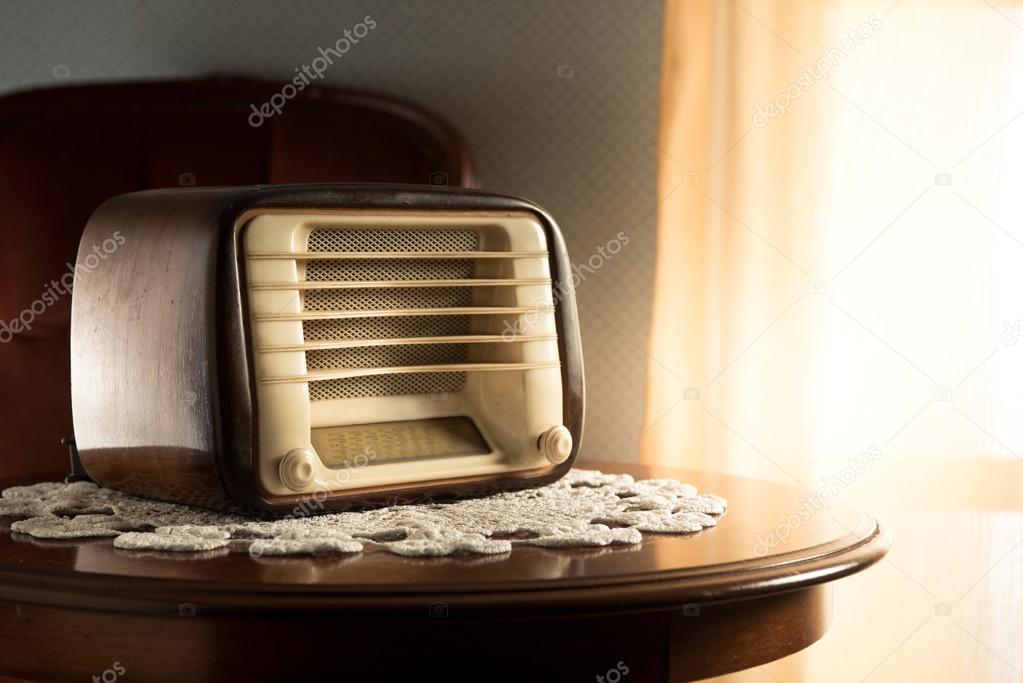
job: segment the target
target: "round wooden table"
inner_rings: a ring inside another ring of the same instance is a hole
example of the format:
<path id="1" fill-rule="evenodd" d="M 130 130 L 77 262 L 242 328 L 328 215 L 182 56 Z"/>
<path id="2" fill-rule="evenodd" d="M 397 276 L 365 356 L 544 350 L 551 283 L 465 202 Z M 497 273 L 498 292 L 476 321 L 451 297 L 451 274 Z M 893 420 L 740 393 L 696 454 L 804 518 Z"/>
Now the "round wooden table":
<path id="1" fill-rule="evenodd" d="M 597 681 L 678 681 L 704 678 L 761 664 L 804 648 L 822 636 L 829 622 L 828 582 L 867 568 L 886 554 L 891 538 L 873 519 L 837 501 L 813 514 L 799 515 L 806 492 L 790 486 L 717 474 L 665 468 L 590 462 L 581 465 L 640 477 L 673 477 L 729 499 L 729 509 L 715 528 L 687 536 L 647 535 L 640 546 L 563 550 L 519 546 L 503 556 L 411 559 L 373 550 L 350 556 L 252 559 L 245 553 L 222 551 L 204 555 L 115 551 L 110 540 L 42 541 L 9 533 L 10 519 L 0 520 L 0 674 L 27 680 L 243 681 L 358 680 Z"/>

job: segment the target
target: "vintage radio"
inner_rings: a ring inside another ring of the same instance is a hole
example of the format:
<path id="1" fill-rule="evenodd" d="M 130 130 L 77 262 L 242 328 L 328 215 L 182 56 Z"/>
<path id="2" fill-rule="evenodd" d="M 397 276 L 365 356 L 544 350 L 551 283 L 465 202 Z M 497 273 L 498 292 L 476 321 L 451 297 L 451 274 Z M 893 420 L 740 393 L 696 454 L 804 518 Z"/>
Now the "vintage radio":
<path id="1" fill-rule="evenodd" d="M 578 450 L 583 423 L 583 372 L 570 266 L 558 227 L 543 209 L 527 201 L 475 191 L 413 186 L 299 185 L 157 190 L 121 195 L 102 204 L 88 222 L 80 247 L 72 307 L 72 394 L 75 433 L 81 466 L 100 485 L 167 501 L 286 514 L 336 510 L 398 501 L 481 494 L 549 483 L 567 472 Z"/>

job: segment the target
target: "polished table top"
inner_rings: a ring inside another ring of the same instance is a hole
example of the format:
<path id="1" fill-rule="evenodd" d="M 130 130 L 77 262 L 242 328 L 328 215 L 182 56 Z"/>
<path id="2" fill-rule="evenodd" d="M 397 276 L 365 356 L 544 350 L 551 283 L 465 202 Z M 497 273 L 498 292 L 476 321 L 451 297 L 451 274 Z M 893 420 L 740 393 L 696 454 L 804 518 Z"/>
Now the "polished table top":
<path id="1" fill-rule="evenodd" d="M 836 500 L 816 511 L 804 504 L 808 492 L 790 486 L 719 474 L 662 467 L 589 462 L 579 465 L 609 472 L 625 472 L 639 478 L 675 478 L 727 498 L 729 506 L 716 527 L 691 535 L 645 534 L 641 545 L 588 549 L 550 549 L 521 546 L 502 556 L 412 559 L 373 549 L 353 556 L 250 558 L 246 552 L 224 550 L 200 554 L 120 551 L 113 548 L 111 540 L 42 541 L 18 534 L 0 533 L 0 599 L 79 610 L 112 610 L 122 614 L 150 614 L 186 600 L 206 616 L 289 612 L 406 617 L 425 614 L 430 605 L 443 601 L 445 613 L 462 617 L 575 612 L 583 615 L 626 610 L 667 610 L 690 604 L 757 599 L 813 587 L 863 569 L 882 557 L 891 543 L 886 531 L 871 518 Z M 0 520 L 0 529 L 9 528 L 10 520 Z"/>

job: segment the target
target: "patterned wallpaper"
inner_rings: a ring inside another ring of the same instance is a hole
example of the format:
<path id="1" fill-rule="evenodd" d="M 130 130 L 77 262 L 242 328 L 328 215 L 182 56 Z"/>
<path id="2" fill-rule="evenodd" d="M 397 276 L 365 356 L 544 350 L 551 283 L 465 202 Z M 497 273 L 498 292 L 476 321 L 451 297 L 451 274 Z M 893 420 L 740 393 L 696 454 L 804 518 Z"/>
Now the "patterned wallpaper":
<path id="1" fill-rule="evenodd" d="M 413 100 L 447 118 L 462 131 L 476 155 L 485 188 L 531 198 L 549 209 L 564 230 L 580 283 L 578 290 L 586 367 L 588 408 L 584 456 L 634 460 L 641 430 L 656 221 L 656 126 L 662 11 L 660 0 L 515 0 L 416 0 L 366 1 L 174 0 L 32 1 L 0 0 L 0 92 L 85 81 L 202 76 L 215 73 L 288 80 L 327 49 L 341 44 L 345 54 L 315 75 L 321 83 L 376 90 Z"/>

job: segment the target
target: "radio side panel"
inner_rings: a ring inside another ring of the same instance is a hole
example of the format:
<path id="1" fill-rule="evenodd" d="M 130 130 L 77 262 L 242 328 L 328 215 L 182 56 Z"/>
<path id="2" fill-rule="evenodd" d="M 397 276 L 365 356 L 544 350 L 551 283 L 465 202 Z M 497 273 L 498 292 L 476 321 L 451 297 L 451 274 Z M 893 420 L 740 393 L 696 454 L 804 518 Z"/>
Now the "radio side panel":
<path id="1" fill-rule="evenodd" d="M 82 464 L 95 482 L 146 497 L 220 507 L 226 503 L 215 469 L 215 454 L 219 448 L 216 367 L 216 295 L 217 217 L 237 190 L 150 191 L 117 197 L 100 206 L 87 224 L 80 247 L 73 294 L 71 334 L 72 396 L 75 434 Z"/>

